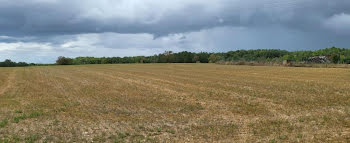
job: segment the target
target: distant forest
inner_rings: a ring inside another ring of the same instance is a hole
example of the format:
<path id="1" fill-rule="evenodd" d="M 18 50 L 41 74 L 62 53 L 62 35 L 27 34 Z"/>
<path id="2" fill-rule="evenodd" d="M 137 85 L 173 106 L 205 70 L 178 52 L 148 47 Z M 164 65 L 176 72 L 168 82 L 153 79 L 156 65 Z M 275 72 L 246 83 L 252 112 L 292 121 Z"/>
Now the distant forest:
<path id="1" fill-rule="evenodd" d="M 24 62 L 17 62 L 19 63 L 15 62 L 12 61 L 8 59 L 2 62 L 0 62 L 0 67 L 21 67 L 28 66 L 30 65 Z"/>
<path id="2" fill-rule="evenodd" d="M 116 64 L 139 63 L 216 63 L 222 61 L 233 61 L 240 62 L 238 61 L 255 62 L 278 62 L 282 63 L 285 59 L 292 62 L 307 62 L 311 57 L 320 56 L 324 56 L 329 59 L 330 63 L 339 64 L 350 64 L 350 49 L 331 47 L 333 48 L 329 48 L 313 51 L 291 51 L 271 49 L 245 50 L 230 51 L 223 53 L 213 53 L 203 52 L 197 53 L 189 52 L 185 51 L 177 53 L 173 53 L 172 51 L 167 51 L 161 54 L 150 56 L 119 57 L 104 57 L 100 58 L 92 57 L 81 57 L 73 58 L 59 57 L 55 64 L 62 65 L 70 65 L 93 64 Z"/>
<path id="3" fill-rule="evenodd" d="M 122 57 L 103 57 L 99 58 L 95 57 L 79 57 L 73 58 L 63 57 L 59 57 L 56 62 L 57 65 L 71 65 L 94 64 L 117 64 L 140 63 L 206 63 L 229 62 L 266 62 L 281 63 L 286 60 L 293 62 L 309 62 L 309 59 L 313 57 L 322 56 L 326 57 L 330 63 L 339 64 L 350 64 L 350 49 L 331 47 L 333 48 L 329 48 L 313 51 L 291 51 L 271 49 L 245 50 L 230 51 L 223 53 L 212 53 L 204 52 L 196 53 L 184 51 L 185 52 L 174 53 L 171 51 L 167 51 L 161 54 L 156 55 L 152 56 L 144 56 Z M 0 62 L 0 67 L 18 67 L 34 65 L 41 65 L 39 64 L 29 64 L 22 62 L 17 63 L 10 60 L 5 60 L 4 62 Z"/>

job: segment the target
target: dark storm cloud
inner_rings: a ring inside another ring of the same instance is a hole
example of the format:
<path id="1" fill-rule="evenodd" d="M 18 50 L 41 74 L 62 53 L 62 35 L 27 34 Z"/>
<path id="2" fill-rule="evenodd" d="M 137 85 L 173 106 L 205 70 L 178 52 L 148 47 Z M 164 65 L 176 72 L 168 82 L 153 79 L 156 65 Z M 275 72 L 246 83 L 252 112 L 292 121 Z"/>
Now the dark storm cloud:
<path id="1" fill-rule="evenodd" d="M 18 61 L 22 61 L 46 63 L 53 63 L 57 57 L 62 55 L 71 57 L 82 56 L 127 56 L 150 55 L 160 53 L 166 50 L 170 50 L 175 52 L 186 51 L 198 52 L 202 51 L 213 52 L 221 52 L 240 49 L 276 49 L 299 50 L 311 50 L 335 46 L 348 48 L 350 44 L 350 0 L 0 0 L 0 61 L 8 58 Z"/>
<path id="2" fill-rule="evenodd" d="M 85 33 L 115 32 L 120 33 L 151 33 L 157 35 L 195 31 L 222 26 L 255 26 L 253 27 L 279 25 L 300 30 L 325 30 L 324 24 L 332 17 L 341 14 L 350 14 L 350 0 L 243 0 L 218 0 L 209 2 L 201 0 L 176 0 L 172 1 L 156 0 L 87 0 L 83 1 L 79 0 L 34 0 L 30 1 L 24 0 L 0 0 L 0 32 L 7 35 L 55 35 Z M 328 23 L 327 26 L 337 26 Z"/>

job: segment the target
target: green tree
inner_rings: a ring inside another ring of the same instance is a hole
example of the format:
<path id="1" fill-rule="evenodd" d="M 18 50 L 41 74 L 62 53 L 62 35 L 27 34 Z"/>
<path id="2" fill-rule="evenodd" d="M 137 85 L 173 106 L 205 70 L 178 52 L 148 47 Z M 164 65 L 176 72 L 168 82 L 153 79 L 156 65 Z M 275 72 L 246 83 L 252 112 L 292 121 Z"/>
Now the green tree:
<path id="1" fill-rule="evenodd" d="M 192 60 L 192 61 L 196 63 L 201 61 L 199 61 L 199 56 L 195 55 Z"/>
<path id="2" fill-rule="evenodd" d="M 58 57 L 58 59 L 56 60 L 56 64 L 59 65 L 72 65 L 73 63 L 73 59 L 64 57 L 62 56 Z"/>
<path id="3" fill-rule="evenodd" d="M 15 67 L 16 65 L 16 63 L 11 61 L 12 60 L 6 59 L 4 62 L 5 67 Z"/>
<path id="4" fill-rule="evenodd" d="M 215 54 L 211 54 L 208 59 L 210 63 L 215 63 L 219 61 L 219 59 L 217 55 Z"/>
<path id="5" fill-rule="evenodd" d="M 350 64 L 350 54 L 349 56 L 345 56 L 344 61 L 345 64 Z"/>
<path id="6" fill-rule="evenodd" d="M 331 62 L 336 64 L 339 63 L 340 59 L 340 56 L 337 54 L 332 54 L 330 58 Z"/>
<path id="7" fill-rule="evenodd" d="M 344 64 L 345 62 L 345 56 L 344 55 L 340 55 L 340 60 L 339 60 L 341 64 Z"/>

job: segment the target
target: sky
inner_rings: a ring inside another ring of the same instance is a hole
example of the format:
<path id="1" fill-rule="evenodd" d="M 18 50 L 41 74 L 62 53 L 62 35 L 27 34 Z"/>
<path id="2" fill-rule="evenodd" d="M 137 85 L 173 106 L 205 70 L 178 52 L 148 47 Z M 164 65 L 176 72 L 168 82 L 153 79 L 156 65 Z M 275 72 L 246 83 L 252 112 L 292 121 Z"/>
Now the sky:
<path id="1" fill-rule="evenodd" d="M 11 59 L 16 62 L 20 61 L 40 63 L 53 63 L 60 56 L 72 57 L 85 56 L 105 57 L 120 56 L 147 56 L 169 51 L 178 52 L 182 51 L 201 52 L 223 52 L 242 49 L 281 49 L 293 51 L 298 50 L 315 50 L 334 46 L 342 48 L 350 48 L 350 0 L 0 0 L 0 60 Z"/>

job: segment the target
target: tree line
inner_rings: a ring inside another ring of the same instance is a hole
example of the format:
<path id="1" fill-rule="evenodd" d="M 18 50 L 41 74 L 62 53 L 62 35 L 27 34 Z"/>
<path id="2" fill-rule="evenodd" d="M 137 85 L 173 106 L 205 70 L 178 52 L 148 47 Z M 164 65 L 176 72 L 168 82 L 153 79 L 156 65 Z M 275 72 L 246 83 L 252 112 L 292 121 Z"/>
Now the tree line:
<path id="1" fill-rule="evenodd" d="M 74 58 L 62 57 L 63 56 L 57 58 L 56 65 L 71 65 L 94 64 L 119 64 L 142 63 L 214 63 L 222 61 L 227 62 L 238 62 L 242 61 L 247 62 L 277 62 L 281 63 L 285 60 L 296 62 L 303 62 L 308 61 L 309 57 L 322 56 L 326 56 L 332 63 L 339 64 L 350 64 L 350 49 L 332 47 L 332 48 L 321 49 L 314 51 L 290 51 L 274 49 L 241 50 L 232 51 L 220 53 L 214 53 L 202 52 L 198 53 L 183 51 L 184 52 L 175 53 L 171 51 L 167 51 L 163 53 L 151 56 L 143 56 L 121 57 L 78 57 Z M 16 67 L 33 66 L 52 65 L 50 64 L 39 64 L 20 62 L 14 62 L 10 60 L 5 60 L 4 62 L 0 62 L 0 67 Z"/>
<path id="2" fill-rule="evenodd" d="M 184 51 L 185 52 L 174 53 L 171 51 L 167 51 L 161 54 L 150 56 L 144 56 L 122 57 L 104 57 L 100 58 L 92 57 L 80 57 L 72 58 L 62 57 L 58 57 L 56 64 L 61 65 L 71 65 L 92 64 L 120 64 L 139 63 L 194 63 L 198 62 L 202 63 L 206 63 L 210 62 L 210 60 L 215 63 L 214 59 L 211 59 L 210 58 L 211 53 L 204 52 L 196 53 Z"/>
<path id="3" fill-rule="evenodd" d="M 215 63 L 221 61 L 229 61 L 264 62 L 282 62 L 283 60 L 287 60 L 297 62 L 303 62 L 307 61 L 311 57 L 320 56 L 324 56 L 328 57 L 331 62 L 337 64 L 350 64 L 350 49 L 331 47 L 333 48 L 329 48 L 313 51 L 290 51 L 274 49 L 241 50 L 232 51 L 221 53 L 214 53 L 202 52 L 198 53 L 190 52 L 185 51 L 177 53 L 173 53 L 172 51 L 167 51 L 158 55 L 148 56 L 117 57 L 103 57 L 99 58 L 95 57 L 78 57 L 74 58 L 60 57 L 57 59 L 56 64 L 61 65 L 70 65 L 93 64 L 117 64 L 140 63 Z"/>
<path id="4" fill-rule="evenodd" d="M 7 59 L 2 62 L 0 62 L 0 67 L 20 67 L 35 66 L 47 66 L 56 65 L 54 64 L 39 64 L 33 63 L 19 62 L 15 62 L 9 59 Z"/>
<path id="5" fill-rule="evenodd" d="M 29 64 L 24 62 L 17 62 L 19 63 L 15 62 L 14 62 L 8 59 L 4 60 L 6 61 L 0 62 L 0 67 L 22 67 L 29 66 Z"/>

